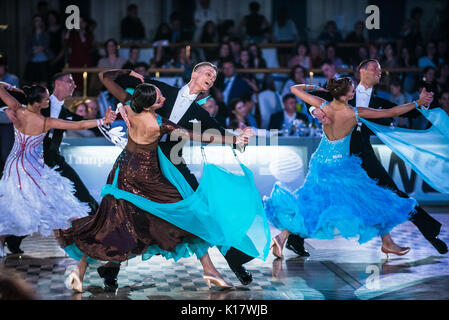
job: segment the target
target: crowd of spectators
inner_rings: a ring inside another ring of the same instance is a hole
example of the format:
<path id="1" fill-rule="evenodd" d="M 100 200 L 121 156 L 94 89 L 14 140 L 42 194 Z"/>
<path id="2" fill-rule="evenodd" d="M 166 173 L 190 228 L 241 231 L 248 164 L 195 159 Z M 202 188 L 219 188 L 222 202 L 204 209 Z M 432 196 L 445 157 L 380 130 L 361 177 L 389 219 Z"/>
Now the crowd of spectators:
<path id="1" fill-rule="evenodd" d="M 128 6 L 127 14 L 121 22 L 119 41 L 133 41 L 126 58 L 119 54 L 117 39 L 108 39 L 102 48 L 94 46 L 95 21 L 82 16 L 79 30 L 67 30 L 61 25 L 60 14 L 45 7 L 40 1 L 38 14 L 33 17 L 32 29 L 27 41 L 27 61 L 24 74 L 21 78 L 8 73 L 6 57 L 2 54 L 0 58 L 0 80 L 16 85 L 37 82 L 46 85 L 53 74 L 62 70 L 64 66 L 82 68 L 92 67 L 132 69 L 143 76 L 155 76 L 148 73 L 148 68 L 181 68 L 185 72 L 178 74 L 161 74 L 173 80 L 172 84 L 180 86 L 188 82 L 193 65 L 200 61 L 211 61 L 221 69 L 215 84 L 207 94 L 213 97 L 203 106 L 224 125 L 234 129 L 249 126 L 264 129 L 282 129 L 298 122 L 303 126 L 314 128 L 319 125 L 307 111 L 307 106 L 290 93 L 290 87 L 295 84 L 313 82 L 324 87 L 328 79 L 351 75 L 356 85 L 359 80 L 357 65 L 363 60 L 369 58 L 378 59 L 383 69 L 410 68 L 416 71 L 394 72 L 382 76 L 382 81 L 376 89 L 377 94 L 398 104 L 413 101 L 418 95 L 418 90 L 423 87 L 435 93 L 434 106 L 441 106 L 449 115 L 449 79 L 448 20 L 443 19 L 431 38 L 425 39 L 421 33 L 423 9 L 415 8 L 404 22 L 400 37 L 385 43 L 369 42 L 364 36 L 364 22 L 356 22 L 353 30 L 344 36 L 334 21 L 326 22 L 322 31 L 316 39 L 301 39 L 296 25 L 289 16 L 287 8 L 280 8 L 273 23 L 260 13 L 260 6 L 256 1 L 249 4 L 249 13 L 240 21 L 229 20 L 219 21 L 218 14 L 210 7 L 210 0 L 201 0 L 193 18 L 196 31 L 190 36 L 183 24 L 184 18 L 177 11 L 170 15 L 170 21 L 161 23 L 154 34 L 150 34 L 139 17 L 138 7 L 133 4 Z M 277 66 L 292 70 L 279 82 L 275 75 L 240 71 L 236 69 L 260 69 L 269 66 L 258 44 L 270 42 L 297 44 L 291 47 L 281 47 L 276 50 Z M 99 88 L 100 93 L 96 100 L 79 100 L 71 106 L 73 111 L 90 119 L 102 114 L 110 101 L 110 96 Z M 138 42 L 154 43 L 154 53 L 151 59 L 143 60 Z M 394 124 L 403 127 L 424 128 L 429 124 L 397 118 Z M 209 43 L 218 45 L 201 48 L 171 47 L 166 43 Z M 75 95 L 81 95 L 83 88 L 82 74 L 73 74 L 77 87 Z M 320 75 L 310 79 L 310 69 L 321 69 Z M 342 43 L 358 43 L 352 46 L 341 46 Z M 351 72 L 338 73 L 340 67 Z M 81 137 L 87 133 L 72 133 Z M 449 9 L 448 4 L 441 15 Z"/>

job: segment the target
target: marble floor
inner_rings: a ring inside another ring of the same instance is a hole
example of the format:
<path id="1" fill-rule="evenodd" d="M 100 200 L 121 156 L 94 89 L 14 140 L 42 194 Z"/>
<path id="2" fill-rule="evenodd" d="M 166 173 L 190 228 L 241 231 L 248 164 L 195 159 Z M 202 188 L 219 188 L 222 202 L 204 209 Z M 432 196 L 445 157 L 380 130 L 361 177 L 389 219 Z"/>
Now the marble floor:
<path id="1" fill-rule="evenodd" d="M 418 299 L 449 300 L 449 254 L 441 255 L 425 240 L 412 223 L 408 222 L 393 230 L 392 236 L 399 245 L 412 247 L 411 252 L 404 256 L 391 256 L 387 262 L 386 257 L 380 250 L 380 239 L 375 239 L 363 245 L 359 245 L 355 240 L 348 240 L 338 237 L 333 240 L 306 239 L 306 247 L 312 255 L 307 258 L 297 257 L 293 252 L 284 249 L 284 259 L 276 259 L 271 253 L 266 261 L 254 260 L 246 264 L 247 269 L 253 274 L 254 281 L 248 286 L 241 285 L 227 265 L 222 255 L 215 249 L 210 250 L 211 258 L 223 276 L 234 284 L 234 289 L 223 291 L 216 288 L 209 289 L 203 280 L 201 266 L 195 257 L 181 260 L 175 263 L 156 256 L 144 262 L 136 258 L 123 265 L 118 277 L 119 287 L 115 293 L 105 292 L 96 270 L 100 264 L 91 265 L 86 273 L 84 284 L 85 293 L 75 294 L 64 286 L 65 275 L 77 264 L 74 260 L 66 257 L 53 238 L 29 237 L 23 241 L 22 249 L 26 252 L 20 256 L 10 254 L 5 258 L 0 258 L 0 264 L 17 271 L 35 288 L 40 299 L 51 300 L 79 299 L 156 300 L 184 299 L 201 300 L 225 300 L 230 299 L 249 300 L 358 300 L 378 299 L 399 300 Z M 449 243 L 449 207 L 429 210 L 443 225 L 440 238 Z M 278 234 L 278 230 L 272 228 L 272 235 Z"/>

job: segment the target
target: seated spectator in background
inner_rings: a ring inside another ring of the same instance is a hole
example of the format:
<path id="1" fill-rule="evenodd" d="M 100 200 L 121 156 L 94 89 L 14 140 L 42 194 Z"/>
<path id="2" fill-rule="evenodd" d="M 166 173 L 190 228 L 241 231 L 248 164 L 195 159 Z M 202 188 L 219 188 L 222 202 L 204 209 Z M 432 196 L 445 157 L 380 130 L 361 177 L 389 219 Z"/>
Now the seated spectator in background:
<path id="1" fill-rule="evenodd" d="M 134 4 L 130 4 L 127 9 L 127 15 L 121 22 L 121 40 L 144 40 L 146 36 L 145 33 L 145 29 L 144 25 L 138 16 L 138 7 Z"/>
<path id="2" fill-rule="evenodd" d="M 254 44 L 250 44 L 249 47 L 250 54 L 252 57 L 253 64 L 254 68 L 258 69 L 261 68 L 266 68 L 267 66 L 266 62 L 262 55 L 262 53 L 260 47 L 256 44 L 252 43 Z"/>
<path id="3" fill-rule="evenodd" d="M 240 56 L 240 52 L 242 47 L 242 43 L 240 38 L 236 37 L 234 37 L 230 39 L 229 43 L 231 50 L 231 54 L 235 62 L 235 63 L 239 63 Z"/>
<path id="4" fill-rule="evenodd" d="M 445 91 L 449 89 L 449 63 L 447 62 L 445 62 L 440 65 L 438 72 L 438 74 L 437 83 L 439 91 Z"/>
<path id="5" fill-rule="evenodd" d="M 249 2 L 249 8 L 250 14 L 245 16 L 242 20 L 239 26 L 239 33 L 244 36 L 247 40 L 259 42 L 263 39 L 263 33 L 266 28 L 270 26 L 270 24 L 265 16 L 259 14 L 260 6 L 259 2 Z M 246 31 L 243 34 L 243 29 Z"/>
<path id="6" fill-rule="evenodd" d="M 379 53 L 379 50 L 376 44 L 372 43 L 371 42 L 368 46 L 368 55 L 369 59 L 375 59 L 379 61 L 381 60 Z"/>
<path id="7" fill-rule="evenodd" d="M 435 97 L 439 96 L 439 92 L 438 85 L 436 79 L 436 69 L 433 67 L 428 67 L 424 68 L 423 73 L 422 79 L 422 83 L 418 86 L 419 88 L 423 86 L 427 88 L 425 89 L 430 92 L 430 91 L 433 92 Z M 432 106 L 436 105 L 438 100 L 434 99 L 431 105 Z"/>
<path id="8" fill-rule="evenodd" d="M 12 269 L 0 266 L 0 300 L 37 300 L 38 298 L 36 291 L 29 283 L 25 281 L 21 275 L 16 271 Z"/>
<path id="9" fill-rule="evenodd" d="M 223 61 L 230 59 L 234 60 L 232 53 L 232 50 L 230 44 L 226 42 L 223 42 L 219 45 L 218 50 L 218 59 L 214 61 L 214 64 L 217 65 L 222 65 Z"/>
<path id="10" fill-rule="evenodd" d="M 336 48 L 334 44 L 328 44 L 326 47 L 326 60 L 330 60 L 334 64 L 336 68 L 342 68 L 343 66 L 343 62 L 340 58 L 336 56 Z"/>
<path id="11" fill-rule="evenodd" d="M 126 62 L 126 61 L 123 57 L 119 56 L 118 49 L 118 43 L 113 39 L 108 39 L 105 43 L 105 44 L 104 48 L 107 56 L 99 60 L 98 65 L 99 68 L 121 69 L 122 67 Z"/>
<path id="12" fill-rule="evenodd" d="M 176 12 L 175 12 L 171 14 L 170 19 L 171 38 L 169 39 L 171 43 L 177 43 L 186 40 L 183 32 L 183 28 L 181 19 L 178 13 Z"/>
<path id="13" fill-rule="evenodd" d="M 345 39 L 345 42 L 354 43 L 361 43 L 365 42 L 363 32 L 365 28 L 365 26 L 363 22 L 361 21 L 357 21 L 354 25 L 354 30 L 350 33 L 348 35 Z"/>
<path id="14" fill-rule="evenodd" d="M 230 19 L 228 19 L 223 21 L 223 22 L 219 27 L 219 32 L 220 42 L 229 42 L 231 38 L 235 37 L 237 34 L 235 30 L 235 24 L 234 20 Z"/>
<path id="15" fill-rule="evenodd" d="M 127 62 L 120 68 L 125 69 L 129 69 L 133 70 L 136 66 L 139 61 L 140 55 L 140 48 L 137 46 L 131 46 L 129 50 L 129 58 Z"/>
<path id="16" fill-rule="evenodd" d="M 286 95 L 291 93 L 290 88 L 290 87 L 295 85 L 298 84 L 305 84 L 306 82 L 307 69 L 300 65 L 295 65 L 297 66 L 292 67 L 289 74 L 289 77 L 283 86 L 281 91 L 281 95 L 282 97 Z"/>
<path id="17" fill-rule="evenodd" d="M 201 35 L 199 39 L 199 42 L 204 43 L 214 43 L 218 42 L 218 32 L 217 32 L 215 23 L 212 21 L 208 21 L 203 25 Z M 210 48 L 203 48 L 204 56 L 207 61 L 212 61 L 216 59 L 216 49 L 212 47 Z"/>
<path id="18" fill-rule="evenodd" d="M 407 98 L 402 91 L 400 79 L 392 79 L 390 83 L 390 95 L 389 100 L 397 105 L 401 105 L 406 103 L 409 102 Z M 410 124 L 409 123 L 408 118 L 402 117 L 394 117 L 393 125 L 399 127 L 405 128 L 409 128 Z"/>
<path id="19" fill-rule="evenodd" d="M 245 129 L 249 124 L 247 117 L 248 111 L 242 99 L 240 98 L 236 98 L 231 100 L 228 107 L 230 112 L 228 128 L 235 130 L 238 129 Z"/>
<path id="20" fill-rule="evenodd" d="M 5 55 L 1 53 L 0 54 L 0 81 L 8 83 L 12 85 L 12 86 L 19 87 L 19 81 L 18 77 L 14 75 L 7 72 L 8 68 L 7 67 L 7 59 Z"/>
<path id="21" fill-rule="evenodd" d="M 218 113 L 219 109 L 219 107 L 217 103 L 214 98 L 210 97 L 205 101 L 207 102 L 202 105 L 202 107 L 208 112 L 211 117 L 216 117 Z"/>
<path id="22" fill-rule="evenodd" d="M 449 91 L 442 91 L 439 96 L 438 101 L 439 105 L 448 115 L 449 117 Z"/>
<path id="23" fill-rule="evenodd" d="M 449 62 L 449 52 L 447 42 L 446 40 L 440 39 L 437 43 L 437 53 L 440 58 L 444 60 L 443 61 Z"/>
<path id="24" fill-rule="evenodd" d="M 149 70 L 149 65 L 144 62 L 140 62 L 136 64 L 133 70 L 137 73 L 145 77 L 149 75 L 148 68 Z"/>
<path id="25" fill-rule="evenodd" d="M 80 29 L 78 30 L 74 29 L 68 30 L 65 36 L 65 46 L 69 49 L 70 55 L 68 59 L 68 64 L 70 68 L 74 68 L 93 67 L 92 58 L 89 52 L 92 52 L 94 37 L 92 33 L 87 29 L 88 25 L 86 20 L 82 17 L 80 17 Z M 73 80 L 75 81 L 77 88 L 77 93 L 82 93 L 84 85 L 81 73 L 73 73 Z"/>
<path id="26" fill-rule="evenodd" d="M 95 137 L 95 133 L 93 131 L 89 130 L 68 130 L 64 133 L 66 137 L 74 138 L 79 137 Z M 73 107 L 72 112 L 83 117 L 87 119 L 89 114 L 88 110 L 90 110 L 88 106 L 85 102 L 81 102 L 79 103 Z M 94 118 L 89 118 L 92 119 Z"/>
<path id="27" fill-rule="evenodd" d="M 170 27 L 168 23 L 162 22 L 158 27 L 156 31 L 155 35 L 153 39 L 154 42 L 158 41 L 162 41 L 165 40 L 170 41 L 171 37 L 171 31 Z"/>
<path id="28" fill-rule="evenodd" d="M 383 54 L 381 58 L 380 64 L 381 64 L 383 68 L 395 68 L 399 67 L 399 62 L 396 53 L 395 47 L 392 43 L 388 43 L 384 46 L 383 50 Z"/>
<path id="29" fill-rule="evenodd" d="M 236 66 L 236 68 L 241 69 L 250 69 L 254 68 L 253 61 L 252 57 L 249 51 L 249 50 L 244 48 L 240 52 L 240 56 L 239 61 L 240 61 Z M 256 94 L 259 90 L 256 78 L 254 73 L 250 73 L 240 72 L 240 76 L 248 83 Z"/>
<path id="30" fill-rule="evenodd" d="M 321 66 L 321 69 L 324 75 L 327 79 L 326 83 L 322 86 L 325 87 L 326 87 L 327 82 L 332 78 L 337 79 L 341 77 L 341 75 L 336 72 L 336 68 L 332 61 L 328 60 L 325 60 Z"/>
<path id="31" fill-rule="evenodd" d="M 253 96 L 253 94 L 248 93 L 242 96 L 242 100 L 247 110 L 247 114 L 246 118 L 248 122 L 248 126 L 252 127 L 253 128 L 260 128 L 260 121 L 261 119 L 260 114 L 260 110 L 258 104 L 254 101 Z"/>
<path id="32" fill-rule="evenodd" d="M 322 64 L 323 58 L 321 52 L 320 45 L 319 45 L 315 43 L 311 43 L 310 46 L 310 55 L 309 53 L 310 61 L 310 68 L 320 68 Z"/>
<path id="33" fill-rule="evenodd" d="M 204 32 L 204 25 L 210 20 L 214 25 L 218 25 L 218 16 L 216 11 L 210 8 L 210 0 L 200 0 L 199 5 L 196 9 L 194 15 L 195 30 L 194 41 L 198 41 L 200 38 L 202 32 Z M 215 40 L 210 42 L 216 42 Z"/>
<path id="34" fill-rule="evenodd" d="M 419 58 L 418 61 L 418 66 L 419 68 L 432 67 L 436 68 L 437 67 L 443 62 L 443 59 L 439 57 L 438 56 L 436 44 L 434 41 L 430 41 L 426 43 L 426 55 Z"/>
<path id="35" fill-rule="evenodd" d="M 222 93 L 223 97 L 223 101 L 226 105 L 235 98 L 239 98 L 246 93 L 254 91 L 249 84 L 242 77 L 236 73 L 235 69 L 235 64 L 233 60 L 231 59 L 224 61 L 222 65 L 222 75 L 219 82 L 217 86 Z"/>
<path id="36" fill-rule="evenodd" d="M 283 7 L 278 10 L 277 16 L 275 22 L 273 26 L 273 37 L 275 42 L 286 43 L 291 43 L 299 41 L 299 35 L 295 24 L 289 17 L 287 8 Z M 283 67 L 288 65 L 288 60 L 290 56 L 291 50 L 290 48 L 278 48 L 277 51 L 280 66 Z"/>
<path id="37" fill-rule="evenodd" d="M 170 76 L 175 77 L 182 77 L 184 82 L 186 83 L 190 81 L 190 76 L 193 69 L 192 68 L 192 63 L 190 59 L 187 55 L 186 48 L 184 47 L 177 47 L 175 50 L 174 57 L 169 61 L 165 64 L 164 63 L 163 68 L 180 68 L 184 69 L 184 72 L 182 73 L 171 74 Z"/>
<path id="38" fill-rule="evenodd" d="M 282 101 L 280 95 L 276 91 L 274 80 L 273 76 L 266 76 L 264 84 L 264 90 L 257 94 L 257 101 L 259 106 L 260 114 L 260 129 L 268 129 L 270 118 L 272 114 L 277 112 L 283 110 L 282 105 Z"/>
<path id="39" fill-rule="evenodd" d="M 403 91 L 410 94 L 416 90 L 417 74 L 412 72 L 405 72 L 401 74 L 402 84 L 403 82 Z M 399 67 L 404 68 L 415 68 L 416 66 L 416 59 L 414 59 L 410 53 L 409 49 L 407 47 L 403 47 L 402 49 L 401 47 L 401 54 L 399 60 Z"/>
<path id="40" fill-rule="evenodd" d="M 216 104 L 218 108 L 217 113 L 215 113 L 215 119 L 224 127 L 226 127 L 226 119 L 229 115 L 228 116 L 228 111 L 226 106 L 222 100 L 222 94 L 219 89 L 215 86 L 214 86 L 210 88 L 210 89 L 203 92 L 198 95 L 197 100 L 197 101 L 203 99 L 207 97 L 209 97 L 206 102 L 211 104 Z M 213 101 L 209 102 L 209 99 L 213 99 Z M 214 106 L 210 108 L 214 110 Z"/>
<path id="41" fill-rule="evenodd" d="M 311 68 L 311 63 L 310 58 L 308 55 L 308 47 L 307 43 L 303 42 L 301 42 L 296 46 L 294 54 L 296 54 L 295 56 L 291 58 L 288 65 L 291 67 L 298 65 L 300 65 L 307 69 Z"/>
<path id="42" fill-rule="evenodd" d="M 103 110 L 101 111 L 98 106 L 98 102 L 95 100 L 91 99 L 87 99 L 83 102 L 87 105 L 87 115 L 86 119 L 95 119 L 105 115 L 106 111 L 107 110 Z"/>
<path id="43" fill-rule="evenodd" d="M 49 80 L 49 63 L 53 58 L 53 54 L 50 48 L 50 36 L 45 30 L 45 23 L 39 15 L 35 15 L 32 20 L 33 26 L 32 34 L 27 38 L 26 46 L 28 61 L 25 68 L 24 79 L 27 83 L 43 82 L 47 83 Z"/>
<path id="44" fill-rule="evenodd" d="M 342 42 L 342 37 L 340 33 L 337 29 L 337 25 L 336 25 L 335 21 L 331 20 L 326 23 L 324 30 L 320 35 L 318 38 L 319 41 L 325 41 L 323 42 L 333 43 Z"/>
<path id="45" fill-rule="evenodd" d="M 57 73 L 62 71 L 65 63 L 65 59 L 64 52 L 65 54 L 64 41 L 64 36 L 63 29 L 60 24 L 59 18 L 59 14 L 54 10 L 48 12 L 46 21 L 47 25 L 47 29 L 49 34 L 50 40 L 50 49 L 53 55 L 53 59 L 51 60 L 49 65 L 50 69 L 49 71 L 50 77 Z"/>
<path id="46" fill-rule="evenodd" d="M 292 94 L 287 94 L 282 99 L 284 110 L 278 112 L 271 115 L 269 125 L 269 130 L 274 129 L 281 130 L 282 128 L 286 128 L 290 129 L 293 125 L 295 119 L 302 120 L 308 127 L 309 121 L 308 117 L 305 114 L 297 112 L 297 103 L 296 96 Z"/>

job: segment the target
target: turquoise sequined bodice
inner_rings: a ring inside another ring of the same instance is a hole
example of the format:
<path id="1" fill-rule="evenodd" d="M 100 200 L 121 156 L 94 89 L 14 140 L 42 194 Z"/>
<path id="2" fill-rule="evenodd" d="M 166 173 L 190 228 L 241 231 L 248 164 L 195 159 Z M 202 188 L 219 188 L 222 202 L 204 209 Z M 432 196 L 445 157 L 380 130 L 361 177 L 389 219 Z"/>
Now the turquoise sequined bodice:
<path id="1" fill-rule="evenodd" d="M 320 144 L 315 152 L 312 156 L 313 161 L 316 161 L 324 163 L 335 162 L 341 161 L 343 159 L 347 159 L 350 155 L 350 145 L 351 135 L 352 131 L 348 135 L 343 138 L 333 141 L 328 139 L 325 133 L 323 135 Z"/>

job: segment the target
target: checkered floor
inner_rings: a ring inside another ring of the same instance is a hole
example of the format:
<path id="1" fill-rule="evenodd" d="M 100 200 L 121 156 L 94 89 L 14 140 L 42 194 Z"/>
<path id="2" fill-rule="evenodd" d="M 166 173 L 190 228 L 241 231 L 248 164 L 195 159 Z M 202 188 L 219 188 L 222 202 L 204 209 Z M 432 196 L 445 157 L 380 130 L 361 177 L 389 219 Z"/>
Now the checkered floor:
<path id="1" fill-rule="evenodd" d="M 254 260 L 245 265 L 253 275 L 254 281 L 248 286 L 241 285 L 227 265 L 222 255 L 215 249 L 210 250 L 212 260 L 225 279 L 233 283 L 235 288 L 231 290 L 223 291 L 216 288 L 209 289 L 203 279 L 201 265 L 195 257 L 180 260 L 176 263 L 157 256 L 144 262 L 136 258 L 123 265 L 118 277 L 119 287 L 116 293 L 104 292 L 102 281 L 95 269 L 102 264 L 89 265 L 84 281 L 84 294 L 75 294 L 64 286 L 65 276 L 75 267 L 77 262 L 67 257 L 53 238 L 28 237 L 22 242 L 23 256 L 9 255 L 5 258 L 0 258 L 0 263 L 20 273 L 36 290 L 40 299 L 118 299 L 122 300 L 171 299 L 217 300 L 226 299 L 296 300 L 311 299 L 315 300 L 326 299 L 449 299 L 449 255 L 441 255 L 421 236 L 412 223 L 408 222 L 394 229 L 392 236 L 399 245 L 412 247 L 411 253 L 401 257 L 393 256 L 386 262 L 385 255 L 380 252 L 380 239 L 375 239 L 363 245 L 359 245 L 355 240 L 348 240 L 338 237 L 333 240 L 323 240 L 307 239 L 306 247 L 312 255 L 308 258 L 296 257 L 294 253 L 285 249 L 283 259 L 275 259 L 271 252 L 267 261 Z M 433 214 L 443 225 L 440 238 L 449 243 L 449 207 L 446 213 Z M 279 231 L 272 228 L 272 235 L 276 235 Z"/>

